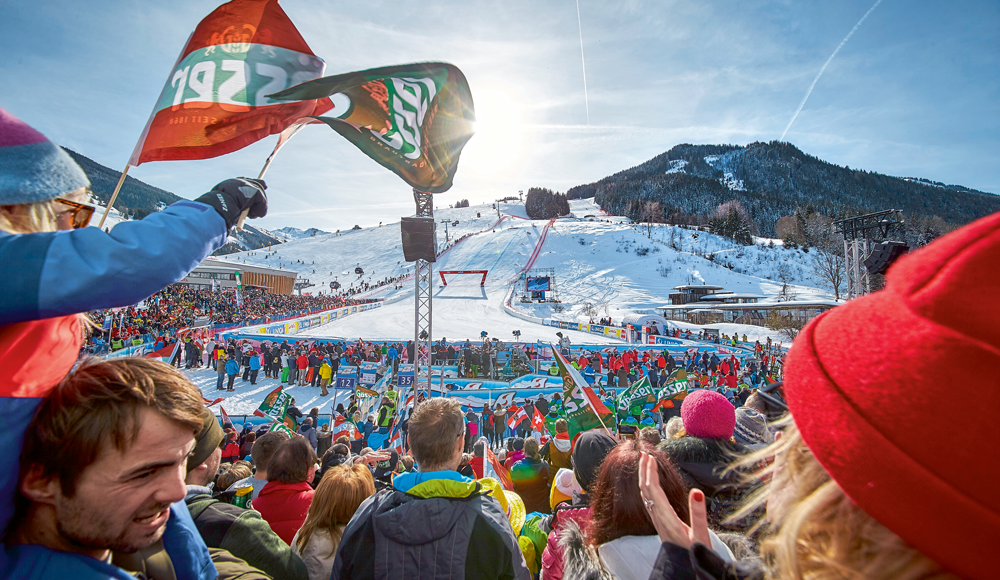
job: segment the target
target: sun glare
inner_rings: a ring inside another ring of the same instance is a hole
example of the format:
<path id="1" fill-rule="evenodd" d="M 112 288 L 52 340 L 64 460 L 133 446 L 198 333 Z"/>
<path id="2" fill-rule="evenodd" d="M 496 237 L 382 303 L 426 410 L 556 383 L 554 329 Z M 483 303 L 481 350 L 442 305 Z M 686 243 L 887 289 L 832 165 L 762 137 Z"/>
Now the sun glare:
<path id="1" fill-rule="evenodd" d="M 522 103 L 508 91 L 486 88 L 473 91 L 477 121 L 475 125 L 476 133 L 463 154 L 463 163 L 468 162 L 467 169 L 474 168 L 477 173 L 491 173 L 499 169 L 509 169 L 520 155 L 523 145 L 522 119 L 523 107 Z"/>

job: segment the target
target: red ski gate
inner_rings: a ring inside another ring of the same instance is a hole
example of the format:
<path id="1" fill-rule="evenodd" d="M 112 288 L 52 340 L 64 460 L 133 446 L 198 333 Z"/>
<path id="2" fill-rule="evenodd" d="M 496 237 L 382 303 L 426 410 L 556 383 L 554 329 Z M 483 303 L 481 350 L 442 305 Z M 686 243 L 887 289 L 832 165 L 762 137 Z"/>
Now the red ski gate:
<path id="1" fill-rule="evenodd" d="M 488 274 L 488 270 L 451 270 L 447 271 L 443 270 L 439 272 L 440 276 L 444 285 L 447 286 L 447 281 L 445 275 L 448 274 L 466 275 L 473 274 L 473 275 L 480 274 L 482 275 L 480 286 L 484 286 Z"/>

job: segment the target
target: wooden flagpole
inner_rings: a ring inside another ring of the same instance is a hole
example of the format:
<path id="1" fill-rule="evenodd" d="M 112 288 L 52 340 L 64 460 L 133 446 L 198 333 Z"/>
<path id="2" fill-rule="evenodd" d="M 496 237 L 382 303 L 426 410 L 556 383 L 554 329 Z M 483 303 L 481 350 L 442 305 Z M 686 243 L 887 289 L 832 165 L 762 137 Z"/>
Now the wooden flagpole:
<path id="1" fill-rule="evenodd" d="M 117 197 L 122 187 L 128 172 L 130 165 L 126 165 L 115 188 L 104 213 L 98 225 L 98 228 L 102 228 Z"/>

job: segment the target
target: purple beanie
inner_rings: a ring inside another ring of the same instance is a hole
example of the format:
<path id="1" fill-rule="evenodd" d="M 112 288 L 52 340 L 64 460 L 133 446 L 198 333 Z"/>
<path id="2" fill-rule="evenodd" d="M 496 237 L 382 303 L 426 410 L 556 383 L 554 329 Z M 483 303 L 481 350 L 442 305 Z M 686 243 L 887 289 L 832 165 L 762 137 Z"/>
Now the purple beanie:
<path id="1" fill-rule="evenodd" d="M 0 205 L 13 205 L 38 202 L 59 197 L 90 185 L 88 178 L 80 167 L 61 147 L 50 141 L 43 135 L 4 109 L 0 107 Z"/>
<path id="2" fill-rule="evenodd" d="M 716 439 L 728 439 L 733 436 L 736 421 L 735 414 L 735 409 L 725 396 L 717 392 L 709 390 L 698 390 L 688 394 L 683 401 L 681 408 L 681 416 L 684 428 L 688 434 L 696 437 Z"/>

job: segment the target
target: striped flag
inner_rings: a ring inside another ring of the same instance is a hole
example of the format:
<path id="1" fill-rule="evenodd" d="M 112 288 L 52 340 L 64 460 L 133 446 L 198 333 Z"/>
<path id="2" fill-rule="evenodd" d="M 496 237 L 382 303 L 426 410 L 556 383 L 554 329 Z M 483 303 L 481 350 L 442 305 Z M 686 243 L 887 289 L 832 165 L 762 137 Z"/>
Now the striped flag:
<path id="1" fill-rule="evenodd" d="M 233 423 L 226 412 L 224 408 L 220 404 L 221 417 L 222 421 L 222 425 L 224 429 L 231 428 L 236 429 Z"/>
<path id="2" fill-rule="evenodd" d="M 333 433 L 332 440 L 335 441 L 342 436 L 346 436 L 354 441 L 362 438 L 362 434 L 358 430 L 356 426 L 353 422 L 339 414 L 337 414 L 334 421 Z"/>
<path id="3" fill-rule="evenodd" d="M 322 76 L 326 64 L 313 53 L 276 0 L 233 0 L 220 6 L 199 23 L 181 53 L 170 74 L 129 162 L 131 167 L 150 161 L 206 159 L 236 151 L 272 134 L 278 134 L 300 118 L 324 113 L 334 107 L 328 98 L 278 102 L 267 95 Z"/>
<path id="4" fill-rule="evenodd" d="M 527 414 L 524 411 L 523 407 L 521 408 L 517 408 L 517 411 L 512 414 L 507 420 L 507 424 L 511 429 L 515 429 L 518 424 L 523 420 L 528 418 Z"/>

